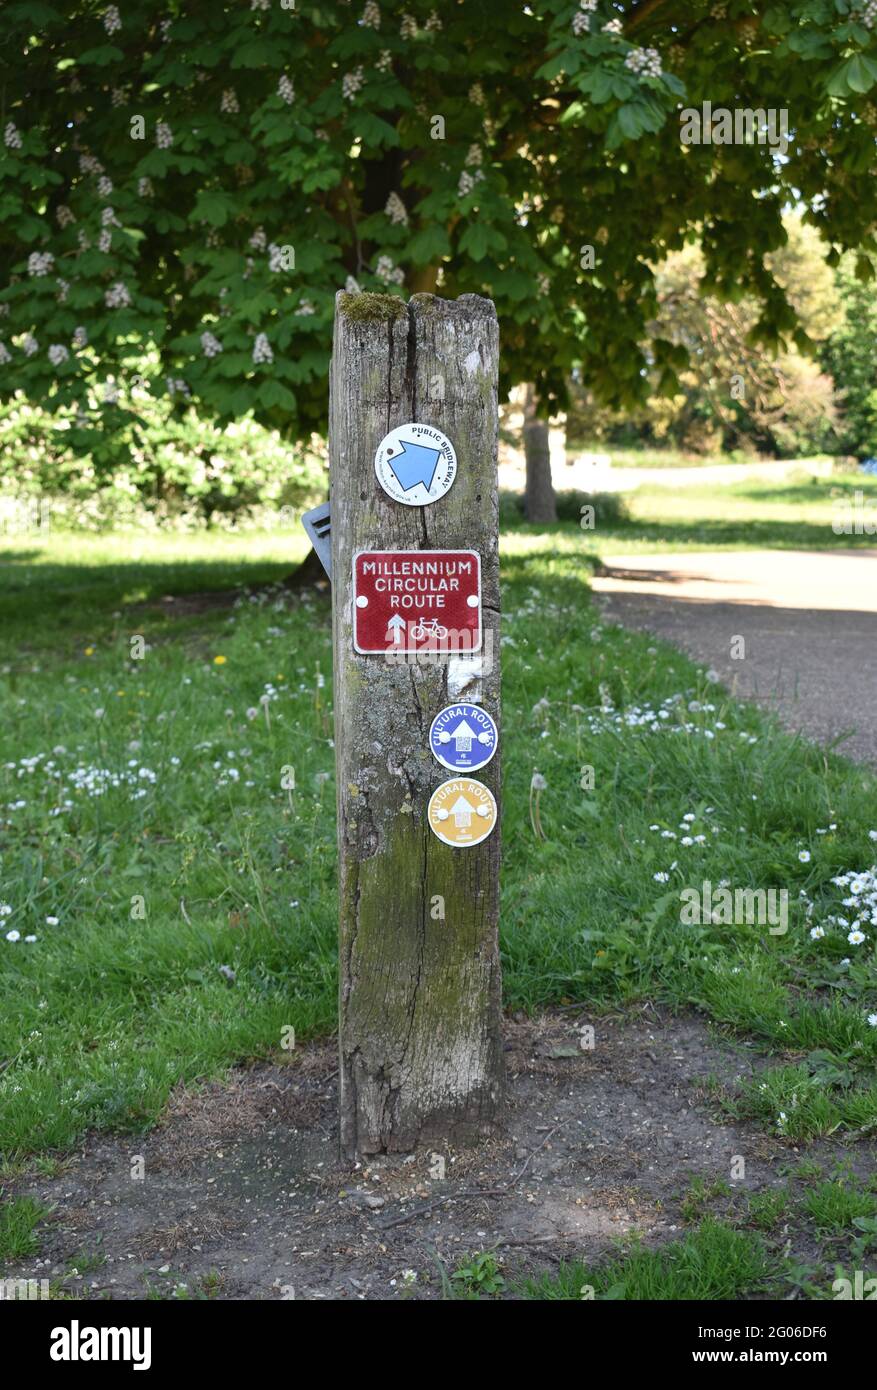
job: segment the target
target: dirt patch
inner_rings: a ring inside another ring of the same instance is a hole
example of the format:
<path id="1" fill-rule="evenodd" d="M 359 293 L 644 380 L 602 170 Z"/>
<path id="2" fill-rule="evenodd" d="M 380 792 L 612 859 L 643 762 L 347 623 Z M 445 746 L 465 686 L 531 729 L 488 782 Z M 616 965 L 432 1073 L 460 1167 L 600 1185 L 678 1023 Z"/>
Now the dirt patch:
<path id="1" fill-rule="evenodd" d="M 226 1082 L 174 1093 L 163 1122 L 144 1137 L 91 1136 L 60 1177 L 19 1181 L 14 1188 L 55 1207 L 43 1231 L 42 1258 L 6 1272 L 9 1277 L 62 1278 L 74 1264 L 83 1272 L 62 1285 L 83 1297 L 142 1298 L 149 1288 L 170 1292 L 176 1282 L 227 1299 L 383 1299 L 401 1296 L 404 1269 L 419 1275 L 410 1297 L 439 1298 L 442 1267 L 450 1273 L 471 1252 L 495 1249 L 508 1280 L 573 1257 L 593 1262 L 624 1234 L 636 1231 L 649 1243 L 668 1238 L 681 1227 L 680 1203 L 694 1175 L 750 1192 L 779 1183 L 798 1151 L 751 1126 L 718 1121 L 703 1089 L 708 1075 L 730 1083 L 764 1065 L 752 1049 L 712 1037 L 699 1017 L 669 1018 L 648 1006 L 638 1012 L 602 1019 L 561 1011 L 533 1020 L 507 1021 L 508 1135 L 472 1149 L 428 1150 L 413 1155 L 382 1157 L 352 1170 L 337 1157 L 337 1055 L 333 1043 L 303 1046 L 284 1063 L 236 1070 Z M 808 1149 L 809 1157 L 855 1154 L 856 1166 L 873 1164 L 874 1146 L 832 1144 Z M 734 1155 L 746 1158 L 746 1180 L 729 1179 Z M 594 1023 L 594 1049 L 581 1050 L 583 1022 Z"/>

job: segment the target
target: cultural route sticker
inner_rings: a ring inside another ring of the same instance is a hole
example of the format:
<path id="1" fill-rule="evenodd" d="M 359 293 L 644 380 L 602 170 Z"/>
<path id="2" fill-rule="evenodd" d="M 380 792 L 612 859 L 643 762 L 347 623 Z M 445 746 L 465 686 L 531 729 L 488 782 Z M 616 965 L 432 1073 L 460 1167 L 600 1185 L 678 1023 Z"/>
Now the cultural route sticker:
<path id="1" fill-rule="evenodd" d="M 491 760 L 496 750 L 498 733 L 494 720 L 480 706 L 464 702 L 445 707 L 434 719 L 430 731 L 430 748 L 438 762 L 447 769 L 456 772 L 477 771 Z"/>
<path id="2" fill-rule="evenodd" d="M 429 823 L 435 835 L 443 842 L 453 847 L 467 847 L 476 845 L 488 837 L 495 827 L 497 818 L 496 802 L 490 790 L 481 782 L 468 778 L 448 780 L 438 787 L 431 796 L 428 809 Z"/>
<path id="3" fill-rule="evenodd" d="M 482 649 L 480 556 L 473 551 L 358 551 L 353 558 L 353 650 L 362 654 L 435 652 L 472 653 Z"/>
<path id="4" fill-rule="evenodd" d="M 451 441 L 439 430 L 427 425 L 411 423 L 396 428 L 382 439 L 375 456 L 375 474 L 382 488 L 394 500 L 408 506 L 422 506 L 432 504 L 444 496 L 453 484 L 457 469 L 457 458 Z"/>

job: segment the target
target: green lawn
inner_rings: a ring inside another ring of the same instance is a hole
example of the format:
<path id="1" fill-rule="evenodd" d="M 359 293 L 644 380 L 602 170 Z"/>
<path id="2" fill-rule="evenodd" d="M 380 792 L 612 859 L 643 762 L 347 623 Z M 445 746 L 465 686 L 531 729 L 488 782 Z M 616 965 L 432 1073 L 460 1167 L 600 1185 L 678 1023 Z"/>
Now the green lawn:
<path id="1" fill-rule="evenodd" d="M 877 477 L 845 473 L 823 480 L 802 475 L 780 483 L 751 480 L 725 485 L 693 485 L 671 488 L 646 482 L 634 491 L 597 498 L 594 529 L 581 529 L 581 505 L 591 501 L 585 494 L 561 493 L 558 500 L 560 520 L 552 530 L 558 543 L 567 553 L 578 553 L 582 536 L 588 552 L 598 557 L 610 553 L 658 553 L 670 551 L 754 548 L 806 549 L 877 548 Z M 872 534 L 846 534 L 841 528 L 848 517 L 854 526 L 857 514 L 872 527 Z M 535 536 L 537 550 L 544 529 L 520 526 L 521 533 Z M 513 514 L 513 499 L 504 497 L 504 513 L 509 520 Z M 861 494 L 859 513 L 855 511 L 857 493 Z"/>
<path id="2" fill-rule="evenodd" d="M 0 728 L 0 1148 L 7 1164 L 33 1151 L 68 1148 L 88 1127 L 136 1128 L 154 1121 L 174 1084 L 215 1073 L 236 1060 L 272 1054 L 290 1024 L 302 1039 L 334 1027 L 336 910 L 329 602 L 327 592 L 300 598 L 274 587 L 303 548 L 297 538 L 253 536 L 26 538 L 0 551 L 0 688 L 5 717 Z M 645 636 L 603 626 L 590 601 L 588 540 L 563 522 L 552 533 L 515 532 L 504 536 L 504 858 L 502 938 L 507 1004 L 530 1010 L 561 1000 L 604 1005 L 647 996 L 698 1009 L 777 1056 L 762 1090 L 717 1094 L 715 1101 L 798 1143 L 828 1132 L 857 1133 L 877 1125 L 874 928 L 850 945 L 841 899 L 858 888 L 863 903 L 873 885 L 835 886 L 832 877 L 867 870 L 877 858 L 877 780 L 783 732 L 752 706 L 737 706 L 677 651 Z M 679 890 L 706 880 L 790 891 L 788 932 L 772 936 L 764 926 L 682 925 Z M 235 604 L 170 616 L 161 596 L 237 585 L 252 586 Z M 547 779 L 540 806 L 544 841 L 531 828 L 528 797 L 534 769 Z M 295 767 L 296 790 L 281 789 L 282 769 Z M 594 790 L 581 788 L 585 766 L 594 767 Z"/>

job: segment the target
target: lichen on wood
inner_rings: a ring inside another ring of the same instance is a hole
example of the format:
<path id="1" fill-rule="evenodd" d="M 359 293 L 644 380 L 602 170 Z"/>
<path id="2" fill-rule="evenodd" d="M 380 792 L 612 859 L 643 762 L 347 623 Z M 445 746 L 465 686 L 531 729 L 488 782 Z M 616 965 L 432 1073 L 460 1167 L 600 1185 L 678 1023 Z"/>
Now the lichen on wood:
<path id="1" fill-rule="evenodd" d="M 493 659 L 478 682 L 481 702 L 499 722 L 497 420 L 498 328 L 493 304 L 474 295 L 449 302 L 428 294 L 415 295 L 408 305 L 394 296 L 338 295 L 330 398 L 330 455 L 340 907 L 339 1029 L 342 1151 L 350 1158 L 412 1149 L 421 1142 L 468 1140 L 495 1130 L 503 1101 L 498 932 L 499 829 L 479 845 L 456 850 L 436 839 L 427 823 L 428 797 L 449 775 L 434 759 L 427 744 L 431 719 L 451 699 L 447 663 L 408 664 L 352 651 L 352 557 L 357 550 L 475 549 L 481 554 L 484 639 Z M 434 425 L 451 437 L 459 460 L 456 481 L 442 500 L 424 508 L 405 507 L 385 496 L 374 475 L 374 454 L 385 433 L 408 421 Z M 478 775 L 499 799 L 499 753 Z M 366 310 L 350 302 L 378 301 Z M 432 914 L 440 899 L 444 916 Z"/>

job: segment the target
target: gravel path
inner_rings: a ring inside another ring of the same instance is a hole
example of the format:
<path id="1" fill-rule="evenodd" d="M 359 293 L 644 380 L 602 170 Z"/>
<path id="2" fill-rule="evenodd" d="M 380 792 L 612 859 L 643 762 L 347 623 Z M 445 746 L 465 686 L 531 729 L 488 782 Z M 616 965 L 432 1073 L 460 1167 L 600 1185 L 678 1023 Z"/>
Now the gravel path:
<path id="1" fill-rule="evenodd" d="M 832 743 L 848 757 L 877 766 L 877 550 L 850 552 L 743 551 L 605 557 L 604 572 L 593 581 L 608 619 L 664 637 L 717 671 L 734 695 L 755 699 L 776 710 L 787 725 L 824 744 Z M 744 637 L 745 657 L 732 660 L 731 649 L 734 637 Z"/>

